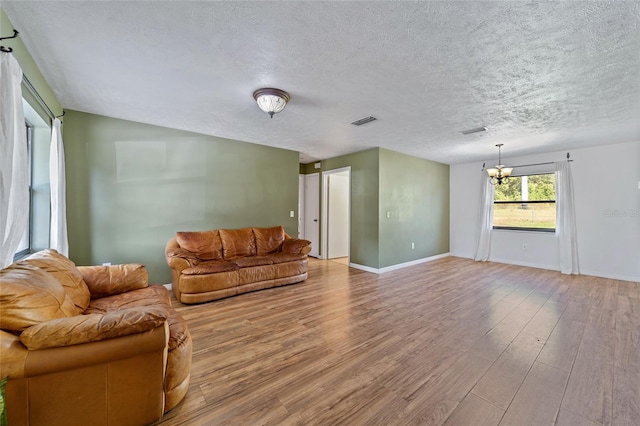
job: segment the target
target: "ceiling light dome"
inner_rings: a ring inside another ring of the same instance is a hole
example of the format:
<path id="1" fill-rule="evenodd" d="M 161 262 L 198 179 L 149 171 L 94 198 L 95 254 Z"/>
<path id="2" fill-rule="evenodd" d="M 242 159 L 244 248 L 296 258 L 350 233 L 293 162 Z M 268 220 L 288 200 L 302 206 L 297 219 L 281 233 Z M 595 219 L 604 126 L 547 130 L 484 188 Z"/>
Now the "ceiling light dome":
<path id="1" fill-rule="evenodd" d="M 273 115 L 282 111 L 290 99 L 289 94 L 282 90 L 273 88 L 264 88 L 256 90 L 253 94 L 253 96 L 261 110 L 269 114 L 273 119 Z"/>

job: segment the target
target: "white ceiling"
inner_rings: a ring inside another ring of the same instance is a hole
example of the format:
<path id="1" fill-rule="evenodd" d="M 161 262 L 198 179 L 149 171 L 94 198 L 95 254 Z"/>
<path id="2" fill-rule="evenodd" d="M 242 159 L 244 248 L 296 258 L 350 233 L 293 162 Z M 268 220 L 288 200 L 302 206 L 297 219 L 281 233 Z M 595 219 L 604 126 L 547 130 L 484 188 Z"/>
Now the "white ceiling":
<path id="1" fill-rule="evenodd" d="M 21 1 L 0 1 L 3 7 L 64 108 L 300 151 L 304 163 L 374 147 L 382 147 L 449 164 L 483 160 L 496 156 L 495 143 L 502 143 L 505 157 L 640 140 L 640 2 L 573 2 L 343 2 Z M 252 97 L 254 89 L 273 86 L 291 93 L 290 104 L 272 119 L 258 108 Z M 371 114 L 379 120 L 358 128 L 350 122 Z M 486 125 L 488 132 L 464 136 L 459 131 Z"/>

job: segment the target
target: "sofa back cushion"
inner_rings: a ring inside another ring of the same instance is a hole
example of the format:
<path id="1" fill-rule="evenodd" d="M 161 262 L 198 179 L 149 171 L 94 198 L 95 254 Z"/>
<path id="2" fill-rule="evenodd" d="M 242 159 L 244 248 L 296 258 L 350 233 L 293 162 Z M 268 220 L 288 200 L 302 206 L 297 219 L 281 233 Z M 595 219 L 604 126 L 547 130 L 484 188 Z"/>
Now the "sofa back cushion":
<path id="1" fill-rule="evenodd" d="M 73 262 L 69 259 L 55 250 L 50 249 L 46 249 L 33 254 L 26 259 L 26 262 L 43 270 L 54 276 L 64 288 L 69 302 L 76 308 L 67 313 L 69 317 L 82 314 L 90 304 L 90 292 L 88 287 L 84 280 L 82 275 Z"/>
<path id="2" fill-rule="evenodd" d="M 0 328 L 4 330 L 20 332 L 31 326 L 54 319 L 67 317 L 62 307 L 65 303 L 66 296 L 64 287 L 53 275 L 25 261 L 20 261 L 0 271 Z"/>
<path id="3" fill-rule="evenodd" d="M 284 229 L 282 226 L 267 228 L 253 228 L 256 242 L 257 256 L 264 256 L 268 254 L 281 251 L 282 245 L 285 239 L 285 234 Z"/>
<path id="4" fill-rule="evenodd" d="M 203 260 L 219 260 L 223 258 L 222 243 L 218 229 L 211 231 L 189 232 L 177 232 L 176 236 L 176 240 L 181 247 L 195 254 L 198 259 Z"/>
<path id="5" fill-rule="evenodd" d="M 256 255 L 256 243 L 252 227 L 243 229 L 231 230 L 219 230 L 221 241 L 222 239 L 223 255 L 225 260 Z"/>

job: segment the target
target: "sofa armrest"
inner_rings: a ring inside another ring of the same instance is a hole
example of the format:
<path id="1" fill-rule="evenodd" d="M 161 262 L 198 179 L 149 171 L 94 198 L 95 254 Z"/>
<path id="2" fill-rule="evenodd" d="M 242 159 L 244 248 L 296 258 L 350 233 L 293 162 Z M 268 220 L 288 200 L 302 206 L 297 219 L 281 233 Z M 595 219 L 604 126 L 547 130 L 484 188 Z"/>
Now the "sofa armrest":
<path id="1" fill-rule="evenodd" d="M 185 269 L 194 266 L 199 263 L 199 260 L 195 254 L 185 249 L 180 247 L 175 236 L 168 241 L 165 247 L 165 258 L 169 267 L 179 273 Z"/>
<path id="2" fill-rule="evenodd" d="M 196 265 L 199 261 L 195 254 L 185 249 L 179 248 L 175 248 L 171 249 L 167 249 L 165 253 L 166 261 L 170 268 L 180 272 L 185 269 Z"/>
<path id="3" fill-rule="evenodd" d="M 282 253 L 297 254 L 308 254 L 311 250 L 311 242 L 307 240 L 301 239 L 289 238 L 284 241 L 282 248 Z"/>
<path id="4" fill-rule="evenodd" d="M 111 339 L 152 330 L 162 325 L 168 319 L 168 314 L 164 309 L 157 307 L 137 307 L 100 314 L 92 314 L 51 320 L 27 328 L 20 336 L 21 342 L 30 350 L 44 349 L 54 347 L 67 346 Z"/>
<path id="5" fill-rule="evenodd" d="M 120 265 L 86 266 L 78 267 L 90 291 L 91 295 L 91 299 L 95 299 L 122 293 L 133 290 L 148 287 L 148 274 L 146 269 L 143 265 L 137 264 L 124 264 Z"/>

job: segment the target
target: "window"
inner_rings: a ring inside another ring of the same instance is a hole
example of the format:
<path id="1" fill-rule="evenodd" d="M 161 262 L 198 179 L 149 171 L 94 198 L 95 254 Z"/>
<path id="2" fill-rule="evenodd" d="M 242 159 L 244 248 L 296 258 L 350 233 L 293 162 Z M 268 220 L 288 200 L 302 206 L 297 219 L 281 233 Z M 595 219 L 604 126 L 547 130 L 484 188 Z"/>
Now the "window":
<path id="1" fill-rule="evenodd" d="M 555 232 L 556 213 L 555 196 L 555 176 L 552 172 L 548 174 L 540 174 L 510 177 L 504 184 L 495 186 L 494 198 L 493 229 L 501 229 Z"/>
<path id="2" fill-rule="evenodd" d="M 31 146 L 32 146 L 33 127 L 27 122 L 25 122 L 26 132 L 28 164 L 24 166 L 28 168 L 29 184 L 29 218 L 27 224 L 17 250 L 14 256 L 14 260 L 24 257 L 30 253 L 31 245 L 31 210 L 32 188 L 31 174 L 32 154 Z"/>

